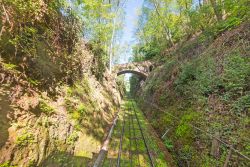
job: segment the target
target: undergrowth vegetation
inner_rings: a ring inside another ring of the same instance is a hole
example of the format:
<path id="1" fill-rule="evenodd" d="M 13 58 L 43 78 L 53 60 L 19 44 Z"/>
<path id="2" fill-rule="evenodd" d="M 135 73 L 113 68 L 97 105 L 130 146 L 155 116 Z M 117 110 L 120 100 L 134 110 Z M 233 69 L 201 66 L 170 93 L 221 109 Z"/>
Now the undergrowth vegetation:
<path id="1" fill-rule="evenodd" d="M 11 165 L 9 161 L 6 162 L 2 164 L 0 164 L 0 167 L 18 167 L 16 166 Z"/>
<path id="2" fill-rule="evenodd" d="M 47 92 L 55 96 L 56 88 L 66 83 L 71 87 L 75 81 L 82 77 L 84 72 L 91 72 L 101 82 L 105 71 L 106 71 L 108 63 L 108 51 L 107 49 L 111 39 L 111 35 L 105 34 L 112 31 L 115 33 L 118 29 L 117 25 L 109 24 L 107 27 L 106 23 L 112 21 L 114 16 L 110 10 L 112 5 L 106 5 L 102 2 L 76 1 L 71 2 L 64 0 L 47 1 L 43 0 L 39 1 L 33 0 L 5 0 L 0 2 L 1 6 L 0 33 L 0 56 L 4 63 L 7 69 L 15 69 L 21 72 L 22 75 L 30 81 L 31 85 Z M 97 16 L 95 11 L 101 11 L 104 13 Z M 83 39 L 83 37 L 88 38 L 88 45 Z M 113 30 L 111 26 L 115 26 Z"/>
<path id="3" fill-rule="evenodd" d="M 216 147 L 220 152 L 215 154 L 213 149 L 214 145 L 213 138 L 207 134 L 216 135 L 222 140 L 231 145 L 245 155 L 249 157 L 249 135 L 248 130 L 249 124 L 250 98 L 249 100 L 250 90 L 249 84 L 250 74 L 249 43 L 249 24 L 245 23 L 235 29 L 232 29 L 208 44 L 206 43 L 199 44 L 199 48 L 204 48 L 197 52 L 193 52 L 194 47 L 192 43 L 186 44 L 185 52 L 181 47 L 172 52 L 175 57 L 171 57 L 170 60 L 154 70 L 152 75 L 149 76 L 139 95 L 141 97 L 139 101 L 142 107 L 155 128 L 162 135 L 168 128 L 168 132 L 163 140 L 168 149 L 173 152 L 178 163 L 182 166 L 223 166 L 228 155 L 229 148 L 220 142 Z M 233 152 L 230 160 L 228 163 L 232 166 L 247 166 L 248 162 L 238 154 Z M 186 57 L 190 52 L 195 54 L 190 57 Z M 149 104 L 157 104 L 158 108 Z M 194 40 L 201 40 L 199 38 Z M 148 106 L 151 106 L 150 110 Z"/>
<path id="4" fill-rule="evenodd" d="M 33 80 L 38 80 L 42 82 L 34 84 L 38 86 L 47 89 L 60 80 L 68 81 L 71 74 L 70 78 L 77 75 L 71 75 L 73 74 L 79 74 L 73 66 L 77 67 L 79 58 L 70 56 L 69 55 L 73 53 L 77 43 L 79 42 L 79 37 L 81 22 L 72 13 L 67 11 L 63 3 L 59 1 L 52 1 L 54 2 L 27 0 L 29 1 L 17 0 L 15 1 L 8 0 L 1 2 L 1 12 L 2 18 L 0 23 L 2 28 L 1 29 L 0 37 L 1 55 L 5 62 L 13 64 L 12 66 L 19 70 Z M 64 16 L 61 11 L 65 12 Z"/>
<path id="5" fill-rule="evenodd" d="M 25 147 L 29 145 L 27 144 L 32 144 L 34 141 L 34 135 L 32 133 L 25 131 L 24 131 L 21 135 L 17 137 L 16 141 L 16 145 L 19 147 Z"/>
<path id="6" fill-rule="evenodd" d="M 52 108 L 49 104 L 48 105 L 46 101 L 42 100 L 40 100 L 39 105 L 39 109 L 40 107 L 41 111 L 48 115 L 50 115 L 54 113 L 55 111 L 53 107 Z"/>

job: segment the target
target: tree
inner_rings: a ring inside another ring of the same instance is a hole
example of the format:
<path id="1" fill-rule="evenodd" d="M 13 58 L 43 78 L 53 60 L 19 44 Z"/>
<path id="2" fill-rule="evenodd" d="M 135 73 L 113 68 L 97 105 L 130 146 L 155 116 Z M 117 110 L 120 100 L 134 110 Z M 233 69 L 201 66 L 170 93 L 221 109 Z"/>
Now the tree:
<path id="1" fill-rule="evenodd" d="M 144 0 L 144 3 L 138 24 L 138 28 L 136 33 L 138 44 L 136 53 L 144 54 L 144 58 L 148 59 L 160 54 L 164 50 L 173 47 L 177 43 L 181 41 L 188 40 L 196 34 L 200 33 L 213 35 L 220 33 L 231 27 L 237 25 L 245 20 L 249 17 L 249 9 L 248 11 L 249 3 L 245 0 L 238 0 L 240 1 L 232 0 L 184 0 Z"/>
<path id="2" fill-rule="evenodd" d="M 114 47 L 117 37 L 120 33 L 121 27 L 121 23 L 119 19 L 122 17 L 123 7 L 126 1 L 124 0 L 80 0 L 77 5 L 82 7 L 83 15 L 83 19 L 85 23 L 84 34 L 85 38 L 91 43 L 94 48 L 98 50 L 103 50 L 102 55 L 99 56 L 105 64 L 109 64 L 110 71 L 112 64 L 112 59 L 114 55 Z"/>

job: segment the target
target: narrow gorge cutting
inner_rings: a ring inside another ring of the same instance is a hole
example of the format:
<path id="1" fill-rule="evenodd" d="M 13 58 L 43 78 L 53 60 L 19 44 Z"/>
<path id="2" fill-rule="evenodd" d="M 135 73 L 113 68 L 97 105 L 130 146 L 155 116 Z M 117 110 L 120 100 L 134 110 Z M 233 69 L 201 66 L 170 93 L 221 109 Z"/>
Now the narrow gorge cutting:
<path id="1" fill-rule="evenodd" d="M 198 167 L 250 167 L 250 83 L 250 0 L 80 0 L 0 0 L 0 167 Z"/>

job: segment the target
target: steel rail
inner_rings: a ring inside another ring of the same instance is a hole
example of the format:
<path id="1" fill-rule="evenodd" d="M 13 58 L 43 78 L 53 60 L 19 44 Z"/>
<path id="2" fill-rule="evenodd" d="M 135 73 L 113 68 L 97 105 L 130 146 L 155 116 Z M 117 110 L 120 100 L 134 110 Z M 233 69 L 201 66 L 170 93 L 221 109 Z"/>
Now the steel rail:
<path id="1" fill-rule="evenodd" d="M 120 162 L 122 150 L 122 145 L 123 139 L 125 128 L 125 110 L 123 116 L 123 121 L 122 132 L 120 138 L 120 143 L 118 155 L 117 162 L 117 167 L 120 167 Z"/>
<path id="2" fill-rule="evenodd" d="M 139 126 L 140 131 L 144 142 L 144 144 L 146 148 L 148 156 L 150 161 L 150 165 L 151 167 L 155 167 L 154 162 L 153 164 L 153 159 L 151 155 L 146 141 L 143 133 L 142 128 L 137 115 L 136 112 L 133 100 L 132 103 L 132 104 L 135 116 L 136 116 L 137 122 Z"/>
<path id="3" fill-rule="evenodd" d="M 147 130 L 144 131 L 145 141 L 148 141 L 149 143 L 154 143 L 154 141 L 153 137 L 148 137 L 150 136 L 150 132 Z M 160 151 L 158 147 L 153 147 L 152 144 L 151 144 L 147 147 L 149 147 L 149 149 L 155 153 L 156 153 L 157 156 L 159 151 Z M 153 160 L 155 160 L 156 163 L 156 158 L 150 154 Z"/>
<path id="4" fill-rule="evenodd" d="M 144 132 L 145 140 L 145 141 L 149 141 L 151 144 L 153 141 L 154 140 L 150 137 L 149 136 L 150 133 L 146 131 L 148 130 L 145 130 L 148 128 L 141 128 L 142 131 L 146 132 L 146 135 Z M 151 150 L 152 151 L 156 153 L 157 156 L 159 152 L 160 151 L 158 147 L 154 148 L 153 146 L 149 145 L 149 146 Z M 156 158 L 155 157 L 151 155 L 152 159 L 154 159 L 156 162 Z M 141 137 L 139 138 L 136 139 L 143 140 L 143 137 Z M 140 127 L 139 129 L 136 129 L 140 131 Z"/>
<path id="5" fill-rule="evenodd" d="M 133 165 L 132 160 L 133 156 L 132 153 L 132 149 L 131 151 L 132 148 L 131 137 L 132 139 L 131 134 L 131 113 L 129 113 L 129 153 L 130 163 L 130 167 L 132 167 L 132 163 Z M 130 109 L 131 111 L 131 108 Z"/>
<path id="6" fill-rule="evenodd" d="M 133 119 L 134 115 L 133 117 L 133 111 L 131 110 L 130 112 L 132 113 L 131 116 L 132 121 L 133 133 L 135 139 L 136 151 L 137 156 L 138 160 L 138 164 L 139 166 L 140 167 L 139 153 L 138 148 L 137 138 L 136 137 L 134 123 L 134 117 Z"/>

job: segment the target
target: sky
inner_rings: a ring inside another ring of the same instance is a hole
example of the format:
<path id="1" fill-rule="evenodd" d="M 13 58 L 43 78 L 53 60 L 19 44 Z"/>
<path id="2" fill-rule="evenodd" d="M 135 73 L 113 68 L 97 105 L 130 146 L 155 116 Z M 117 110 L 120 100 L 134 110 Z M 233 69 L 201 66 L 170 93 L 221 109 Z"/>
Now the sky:
<path id="1" fill-rule="evenodd" d="M 138 11 L 142 8 L 143 2 L 145 0 L 127 0 L 127 2 L 125 8 L 125 17 L 124 24 L 123 35 L 121 39 L 120 44 L 125 46 L 126 45 L 128 44 L 128 51 L 121 56 L 119 61 L 118 62 L 119 64 L 123 64 L 129 62 L 129 60 L 132 56 L 132 47 L 135 41 L 134 34 L 137 27 L 137 25 L 136 25 L 139 18 Z M 131 77 L 131 74 L 125 74 L 125 82 L 129 82 L 129 78 Z"/>
<path id="2" fill-rule="evenodd" d="M 143 2 L 143 0 L 127 0 L 126 6 L 125 9 L 125 22 L 124 26 L 123 35 L 120 42 L 123 45 L 129 44 L 129 48 L 128 49 L 129 51 L 120 58 L 119 64 L 127 63 L 129 59 L 132 55 L 132 46 L 134 43 L 134 33 L 137 27 L 136 24 L 139 17 L 138 15 L 138 11 L 141 9 Z"/>

